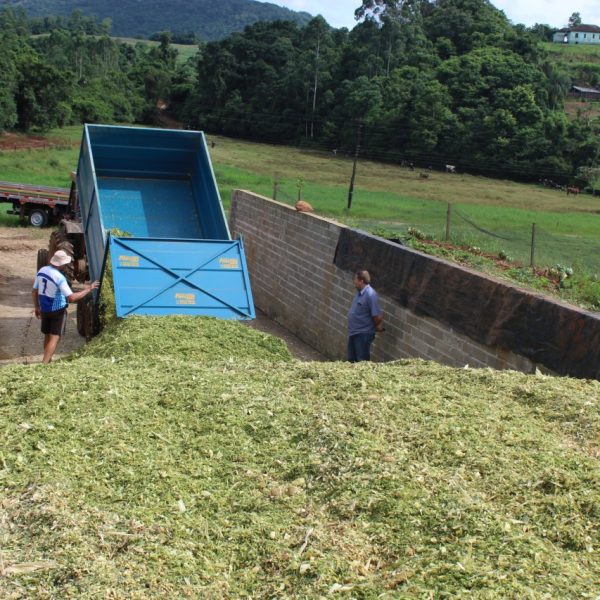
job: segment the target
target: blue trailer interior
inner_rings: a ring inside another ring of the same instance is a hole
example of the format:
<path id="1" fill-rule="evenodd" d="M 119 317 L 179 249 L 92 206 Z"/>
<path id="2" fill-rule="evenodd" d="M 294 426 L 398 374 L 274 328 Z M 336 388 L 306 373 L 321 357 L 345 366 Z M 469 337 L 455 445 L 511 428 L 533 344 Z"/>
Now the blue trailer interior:
<path id="1" fill-rule="evenodd" d="M 138 237 L 172 237 L 199 238 L 212 237 L 204 232 L 201 219 L 198 213 L 198 207 L 194 200 L 191 184 L 188 180 L 154 179 L 130 179 L 110 177 L 98 177 L 98 188 L 101 201 L 103 222 L 106 229 L 118 229 Z"/>
<path id="2" fill-rule="evenodd" d="M 136 246 L 128 255 L 120 244 L 110 243 L 115 293 L 121 317 L 130 314 L 208 314 L 225 318 L 254 318 L 254 310 L 242 243 L 231 239 L 203 132 L 97 125 L 85 125 L 77 174 L 77 179 L 90 275 L 97 280 L 102 274 L 109 231 L 118 230 L 134 237 L 118 238 Z M 210 253 L 217 255 L 224 250 L 217 268 L 208 259 Z M 137 238 L 144 239 L 141 246 L 136 245 Z M 222 242 L 230 242 L 225 251 Z"/>

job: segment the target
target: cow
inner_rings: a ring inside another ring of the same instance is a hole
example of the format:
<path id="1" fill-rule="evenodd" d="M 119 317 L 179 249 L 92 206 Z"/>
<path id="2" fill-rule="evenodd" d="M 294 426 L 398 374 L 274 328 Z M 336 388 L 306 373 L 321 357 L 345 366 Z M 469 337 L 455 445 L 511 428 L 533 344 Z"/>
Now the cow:
<path id="1" fill-rule="evenodd" d="M 569 187 L 567 187 L 566 190 L 567 195 L 577 195 L 581 192 L 580 191 L 579 187 L 573 186 Z"/>
<path id="2" fill-rule="evenodd" d="M 419 178 L 422 179 L 428 179 L 430 175 L 429 174 L 424 172 L 420 172 L 419 174 Z"/>
<path id="3" fill-rule="evenodd" d="M 454 165 L 447 164 L 446 163 L 445 168 L 446 173 L 456 173 L 456 166 Z"/>

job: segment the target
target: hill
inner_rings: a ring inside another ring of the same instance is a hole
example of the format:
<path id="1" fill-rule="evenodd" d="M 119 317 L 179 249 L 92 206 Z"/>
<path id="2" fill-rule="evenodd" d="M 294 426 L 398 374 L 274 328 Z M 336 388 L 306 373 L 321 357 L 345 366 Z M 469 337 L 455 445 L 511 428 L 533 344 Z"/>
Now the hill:
<path id="1" fill-rule="evenodd" d="M 296 363 L 278 342 L 235 322 L 167 317 L 159 319 L 128 319 L 105 332 L 69 362 L 0 368 L 0 390 L 2 559 L 0 566 L 1 598 L 314 598 L 332 596 L 359 598 L 593 598 L 600 578 L 599 382 L 443 367 L 415 360 L 384 364 Z"/>
<path id="2" fill-rule="evenodd" d="M 585 87 L 600 88 L 600 47 L 593 45 L 570 45 L 547 42 L 543 44 L 543 48 L 548 54 L 549 59 L 554 65 L 556 70 L 567 74 L 571 84 Z M 565 100 L 565 112 L 571 119 L 578 118 L 588 121 L 600 117 L 600 102 L 579 98 L 571 93 Z"/>
<path id="3" fill-rule="evenodd" d="M 30 17 L 69 16 L 75 9 L 87 16 L 95 16 L 98 22 L 109 18 L 112 22 L 111 35 L 146 38 L 156 32 L 169 30 L 175 33 L 185 33 L 192 32 L 200 35 L 203 40 L 210 41 L 224 38 L 234 32 L 243 30 L 245 26 L 261 21 L 289 20 L 301 25 L 306 24 L 312 16 L 305 12 L 298 12 L 266 2 L 259 2 L 252 0 L 222 0 L 216 3 L 209 0 L 171 0 L 167 3 L 163 0 L 105 0 L 101 2 L 97 0 L 0 0 L 0 8 L 11 7 L 24 9 Z"/>

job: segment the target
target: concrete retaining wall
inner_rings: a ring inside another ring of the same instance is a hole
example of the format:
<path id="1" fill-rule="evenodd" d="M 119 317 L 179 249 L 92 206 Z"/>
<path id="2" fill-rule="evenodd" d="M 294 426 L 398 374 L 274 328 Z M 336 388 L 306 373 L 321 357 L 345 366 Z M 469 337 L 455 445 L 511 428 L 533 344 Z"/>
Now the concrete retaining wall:
<path id="1" fill-rule="evenodd" d="M 524 292 L 495 280 L 382 239 L 353 231 L 337 223 L 313 214 L 297 212 L 294 208 L 246 191 L 236 190 L 233 195 L 230 216 L 231 233 L 243 237 L 256 306 L 330 359 L 344 359 L 346 344 L 346 318 L 353 294 L 352 273 L 355 268 L 367 268 L 373 276 L 373 287 L 379 292 L 387 331 L 378 335 L 373 347 L 373 360 L 386 361 L 408 357 L 421 357 L 454 366 L 488 367 L 532 372 L 538 366 L 548 371 L 600 378 L 600 367 L 594 356 L 588 372 L 571 372 L 578 367 L 566 369 L 561 366 L 566 360 L 553 356 L 545 360 L 554 344 L 552 340 L 541 340 L 541 349 L 532 348 L 529 338 L 523 352 L 517 352 L 520 327 L 528 330 L 527 322 L 518 322 L 518 312 L 499 319 L 477 311 L 497 311 L 493 298 L 502 297 L 497 302 L 525 307 L 525 321 L 533 315 L 537 327 L 544 331 L 544 310 L 535 314 L 537 305 L 550 305 L 549 318 L 577 320 L 577 331 L 591 323 L 593 331 L 586 343 L 600 347 L 600 322 L 595 316 Z M 563 327 L 556 335 L 563 338 L 573 327 Z M 475 300 L 469 297 L 469 289 L 478 295 Z M 461 302 L 465 303 L 464 312 L 456 309 Z M 478 330 L 478 321 L 487 331 Z"/>

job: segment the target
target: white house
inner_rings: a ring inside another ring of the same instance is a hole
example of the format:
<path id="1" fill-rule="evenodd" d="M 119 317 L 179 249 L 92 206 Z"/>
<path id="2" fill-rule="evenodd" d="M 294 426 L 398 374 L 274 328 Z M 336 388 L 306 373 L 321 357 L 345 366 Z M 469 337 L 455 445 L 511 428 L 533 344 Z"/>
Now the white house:
<path id="1" fill-rule="evenodd" d="M 593 25 L 582 24 L 572 27 L 564 28 L 556 32 L 553 36 L 553 43 L 578 44 L 600 44 L 600 27 Z"/>

